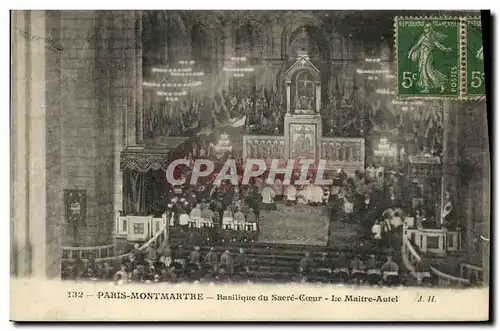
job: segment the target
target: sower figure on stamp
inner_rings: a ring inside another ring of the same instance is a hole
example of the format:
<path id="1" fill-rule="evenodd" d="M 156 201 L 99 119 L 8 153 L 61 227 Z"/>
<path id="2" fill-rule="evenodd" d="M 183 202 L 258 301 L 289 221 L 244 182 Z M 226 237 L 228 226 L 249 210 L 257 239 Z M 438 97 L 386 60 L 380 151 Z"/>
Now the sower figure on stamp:
<path id="1" fill-rule="evenodd" d="M 408 58 L 414 61 L 418 61 L 419 80 L 417 85 L 424 89 L 420 92 L 428 93 L 430 88 L 440 88 L 442 93 L 445 89 L 445 85 L 447 77 L 436 69 L 433 62 L 433 51 L 437 48 L 442 51 L 448 52 L 452 49 L 445 46 L 440 43 L 440 41 L 447 36 L 434 30 L 431 23 L 427 23 L 424 28 L 424 32 L 416 44 L 409 50 Z"/>

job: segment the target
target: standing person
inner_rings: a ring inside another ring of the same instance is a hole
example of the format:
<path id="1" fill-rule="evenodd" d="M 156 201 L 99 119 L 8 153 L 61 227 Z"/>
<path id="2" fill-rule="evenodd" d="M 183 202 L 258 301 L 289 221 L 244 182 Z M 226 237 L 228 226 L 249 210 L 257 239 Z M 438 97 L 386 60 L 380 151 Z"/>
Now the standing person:
<path id="1" fill-rule="evenodd" d="M 218 253 L 216 252 L 214 247 L 211 247 L 210 250 L 205 257 L 205 261 L 204 259 L 205 264 L 209 266 L 216 276 L 218 274 L 219 264 Z"/>
<path id="2" fill-rule="evenodd" d="M 235 267 L 235 272 L 238 273 L 244 272 L 247 277 L 249 274 L 248 258 L 243 248 L 240 248 L 238 254 L 236 255 L 234 263 Z"/>
<path id="3" fill-rule="evenodd" d="M 157 249 L 155 248 L 153 243 L 151 243 L 150 245 L 149 243 L 147 254 L 147 261 L 150 266 L 151 266 L 156 262 L 157 258 Z"/>
<path id="4" fill-rule="evenodd" d="M 231 275 L 234 273 L 234 262 L 233 257 L 230 251 L 229 250 L 225 250 L 223 254 L 221 255 L 220 260 L 220 267 L 224 269 Z"/>

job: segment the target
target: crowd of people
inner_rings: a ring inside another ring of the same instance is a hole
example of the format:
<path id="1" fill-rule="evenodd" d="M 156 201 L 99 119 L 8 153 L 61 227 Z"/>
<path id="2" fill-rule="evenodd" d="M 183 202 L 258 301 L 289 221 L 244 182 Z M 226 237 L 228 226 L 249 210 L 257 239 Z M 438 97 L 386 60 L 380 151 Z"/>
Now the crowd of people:
<path id="1" fill-rule="evenodd" d="M 203 254 L 199 246 L 195 246 L 189 252 L 179 245 L 173 249 L 168 245 L 164 243 L 157 247 L 151 245 L 145 250 L 141 250 L 137 244 L 125 257 L 120 260 L 114 259 L 103 262 L 96 262 L 95 258 L 91 257 L 87 260 L 78 260 L 72 263 L 67 263 L 62 270 L 63 279 L 80 280 L 107 281 L 122 284 L 130 282 L 143 283 L 151 283 L 166 282 L 171 283 L 186 282 L 209 283 L 226 282 L 257 282 L 266 280 L 259 276 L 259 259 L 251 258 L 242 247 L 237 252 L 226 249 L 216 249 L 212 246 Z M 291 277 L 291 281 L 319 283 L 344 283 L 378 285 L 404 285 L 406 281 L 405 274 L 401 272 L 399 265 L 389 255 L 384 263 L 377 259 L 375 255 L 363 255 L 355 254 L 349 257 L 346 253 L 334 254 L 324 252 L 314 259 L 310 252 L 306 252 L 295 267 L 296 271 Z M 275 281 L 272 277 L 268 277 L 267 281 Z"/>

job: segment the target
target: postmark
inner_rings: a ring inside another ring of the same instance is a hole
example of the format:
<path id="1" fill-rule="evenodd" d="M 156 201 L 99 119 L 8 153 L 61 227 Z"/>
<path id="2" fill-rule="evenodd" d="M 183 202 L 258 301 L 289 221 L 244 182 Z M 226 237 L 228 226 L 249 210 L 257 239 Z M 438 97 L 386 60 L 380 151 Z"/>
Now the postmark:
<path id="1" fill-rule="evenodd" d="M 395 22 L 396 76 L 396 89 L 398 97 L 409 98 L 445 98 L 458 99 L 460 95 L 460 19 L 455 17 L 396 17 Z"/>
<path id="2" fill-rule="evenodd" d="M 464 70 L 465 74 L 465 82 L 464 86 L 465 92 L 468 98 L 480 97 L 485 95 L 485 84 L 484 59 L 482 33 L 481 18 L 468 18 L 464 20 L 465 28 L 465 48 L 464 52 L 465 60 L 465 66 Z"/>

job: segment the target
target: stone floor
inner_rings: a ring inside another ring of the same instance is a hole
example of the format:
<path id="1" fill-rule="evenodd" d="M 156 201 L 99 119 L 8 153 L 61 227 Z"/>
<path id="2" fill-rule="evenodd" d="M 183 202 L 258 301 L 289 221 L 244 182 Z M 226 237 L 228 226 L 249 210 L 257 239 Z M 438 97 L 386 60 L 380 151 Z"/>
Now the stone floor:
<path id="1" fill-rule="evenodd" d="M 328 211 L 326 206 L 313 206 L 303 205 L 287 206 L 283 204 L 277 204 L 277 210 L 265 210 L 261 211 L 262 219 L 260 225 L 260 233 L 258 238 L 258 242 L 281 244 L 312 245 L 326 246 L 328 239 Z M 333 247 L 341 249 L 353 247 L 353 241 L 358 238 L 359 230 L 357 224 L 351 224 L 338 221 L 331 224 L 336 228 L 332 234 L 332 241 Z"/>

